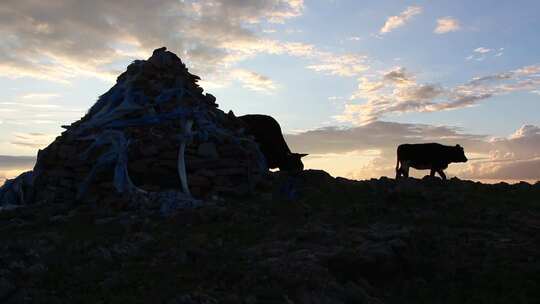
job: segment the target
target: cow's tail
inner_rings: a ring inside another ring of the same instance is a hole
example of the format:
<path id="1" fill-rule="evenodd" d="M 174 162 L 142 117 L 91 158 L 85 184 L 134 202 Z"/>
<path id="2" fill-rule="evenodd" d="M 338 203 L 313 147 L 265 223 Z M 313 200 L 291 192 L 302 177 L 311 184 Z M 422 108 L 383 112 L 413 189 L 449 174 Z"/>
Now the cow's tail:
<path id="1" fill-rule="evenodd" d="M 396 169 L 395 167 L 396 173 L 396 179 L 398 179 L 400 175 L 399 166 L 400 162 L 399 157 L 399 153 L 395 153 L 397 154 L 396 157 Z"/>

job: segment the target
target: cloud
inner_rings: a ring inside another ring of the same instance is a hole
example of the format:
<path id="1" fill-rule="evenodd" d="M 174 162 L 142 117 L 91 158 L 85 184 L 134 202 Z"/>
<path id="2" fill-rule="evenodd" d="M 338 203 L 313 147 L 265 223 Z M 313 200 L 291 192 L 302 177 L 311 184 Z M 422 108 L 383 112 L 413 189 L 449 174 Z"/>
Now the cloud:
<path id="1" fill-rule="evenodd" d="M 17 176 L 21 173 L 32 169 L 35 163 L 35 157 L 31 156 L 12 156 L 0 155 L 0 186 L 2 186 L 5 180 L 8 179 L 13 178 Z"/>
<path id="2" fill-rule="evenodd" d="M 465 178 L 471 178 L 489 180 L 525 180 L 536 181 L 540 180 L 540 158 L 535 159 L 521 160 L 502 162 L 480 162 L 472 164 L 462 172 Z"/>
<path id="3" fill-rule="evenodd" d="M 293 150 L 305 151 L 307 153 L 319 154 L 336 153 L 345 153 L 360 150 L 381 150 L 383 154 L 389 152 L 393 155 L 398 144 L 406 142 L 427 141 L 441 140 L 446 143 L 453 144 L 459 142 L 466 145 L 487 139 L 485 135 L 473 135 L 460 133 L 460 128 L 441 126 L 436 126 L 424 124 L 418 124 L 400 123 L 384 121 L 377 121 L 366 125 L 349 128 L 337 127 L 328 127 L 306 131 L 298 134 L 287 134 L 286 139 Z"/>
<path id="4" fill-rule="evenodd" d="M 464 58 L 468 61 L 473 60 L 480 61 L 484 61 L 484 60 L 489 58 L 491 59 L 499 57 L 503 55 L 504 53 L 504 48 L 494 49 L 483 47 L 478 47 L 472 51 L 472 54 Z"/>
<path id="5" fill-rule="evenodd" d="M 14 106 L 32 108 L 51 109 L 55 109 L 60 108 L 60 106 L 55 104 L 36 104 L 28 103 L 8 102 L 2 102 L 1 105 Z M 13 110 L 13 112 L 17 110 L 11 109 L 2 109 L 5 111 Z"/>
<path id="6" fill-rule="evenodd" d="M 351 99 L 369 97 L 371 93 L 376 91 L 384 87 L 386 82 L 382 81 L 371 81 L 369 78 L 365 77 L 360 77 L 359 79 L 358 77 L 359 84 L 358 82 L 357 91 L 351 97 Z"/>
<path id="7" fill-rule="evenodd" d="M 346 77 L 355 76 L 369 68 L 368 59 L 365 55 L 354 53 L 350 53 L 338 54 L 319 50 L 314 45 L 310 44 L 295 42 L 282 42 L 274 40 L 263 39 L 259 40 L 246 41 L 238 43 L 227 43 L 225 46 L 232 54 L 224 60 L 229 62 L 233 62 L 245 59 L 261 53 L 273 55 L 285 55 L 302 58 L 312 63 L 305 66 L 314 71 L 331 75 L 346 76 Z"/>
<path id="8" fill-rule="evenodd" d="M 473 50 L 473 51 L 477 53 L 483 54 L 488 53 L 492 51 L 492 49 L 487 48 L 483 47 L 479 47 Z"/>
<path id="9" fill-rule="evenodd" d="M 21 1 L 8 0 L 0 2 L 0 74 L 7 78 L 30 77 L 68 83 L 73 77 L 82 76 L 97 77 L 112 81 L 118 72 L 111 69 L 112 63 L 129 61 L 135 57 L 143 57 L 157 47 L 165 45 L 186 60 L 198 71 L 207 71 L 220 64 L 224 64 L 233 54 L 225 45 L 259 40 L 250 26 L 257 23 L 280 23 L 302 14 L 304 7 L 303 0 L 260 0 L 256 1 L 226 0 L 181 1 L 169 0 L 143 1 L 134 2 L 129 0 L 109 1 L 100 1 L 90 4 L 84 1 L 59 0 L 47 3 L 37 0 Z"/>
<path id="10" fill-rule="evenodd" d="M 383 75 L 383 80 L 389 82 L 396 84 L 398 86 L 407 86 L 413 83 L 414 83 L 414 81 L 413 77 L 406 72 L 405 68 L 401 67 L 399 67 L 395 69 L 388 72 Z"/>
<path id="11" fill-rule="evenodd" d="M 523 67 L 512 72 L 520 76 L 525 76 L 537 74 L 540 74 L 540 64 L 536 65 L 531 65 Z"/>
<path id="12" fill-rule="evenodd" d="M 256 73 L 252 71 L 241 69 L 236 69 L 231 72 L 232 77 L 237 80 L 241 82 L 245 88 L 255 91 L 265 92 L 266 93 L 270 93 L 276 90 L 277 88 L 276 84 L 272 80 L 266 76 Z"/>
<path id="13" fill-rule="evenodd" d="M 374 81 L 371 80 L 367 77 L 363 76 L 358 78 L 358 84 L 357 91 L 353 93 L 350 99 L 365 98 L 369 99 L 371 97 L 379 93 L 376 92 L 388 86 L 405 87 L 410 85 L 414 83 L 414 77 L 406 71 L 406 69 L 402 67 L 398 67 L 391 70 L 382 73 L 382 79 Z"/>
<path id="14" fill-rule="evenodd" d="M 0 102 L 0 119 L 7 125 L 11 125 L 16 128 L 15 125 L 26 126 L 30 126 L 34 124 L 53 124 L 58 125 L 72 121 L 77 119 L 84 114 L 85 110 L 71 107 L 63 103 L 52 101 L 62 96 L 60 94 L 47 92 L 31 92 L 24 94 L 19 94 L 9 101 L 4 102 Z"/>
<path id="15" fill-rule="evenodd" d="M 364 56 L 356 54 L 347 54 L 339 55 L 322 52 L 318 52 L 312 55 L 320 62 L 316 64 L 308 65 L 307 68 L 320 72 L 326 73 L 331 75 L 344 76 L 355 76 L 369 68 L 367 64 L 365 63 L 367 58 Z"/>
<path id="16" fill-rule="evenodd" d="M 200 74 L 208 87 L 222 87 L 232 84 L 231 75 L 239 62 L 260 54 L 293 56 L 306 60 L 306 68 L 321 73 L 349 77 L 355 76 L 369 68 L 366 56 L 354 53 L 338 54 L 321 50 L 310 44 L 265 38 L 263 29 L 299 16 L 304 12 L 303 0 L 259 0 L 255 1 L 225 0 L 180 1 L 172 0 L 141 1 L 134 3 L 128 0 L 110 1 L 100 1 L 91 5 L 82 1 L 59 0 L 45 4 L 39 0 L 20 1 L 8 0 L 0 3 L 0 74 L 9 78 L 28 77 L 68 83 L 75 77 L 86 76 L 113 81 L 119 72 L 111 67 L 127 64 L 131 60 L 147 57 L 155 47 L 166 46 L 186 62 L 194 73 Z M 251 81 L 246 87 L 261 91 L 262 79 L 243 73 L 235 73 Z M 264 80 L 265 91 L 272 90 L 272 83 Z M 42 98 L 54 98 L 43 94 Z"/>
<path id="17" fill-rule="evenodd" d="M 23 172 L 30 170 L 33 168 L 36 161 L 36 158 L 32 156 L 16 156 L 0 155 L 0 188 L 6 180 L 6 179 L 13 178 L 17 176 Z"/>
<path id="18" fill-rule="evenodd" d="M 362 77 L 358 79 L 358 89 L 352 93 L 349 103 L 345 105 L 343 113 L 334 117 L 339 121 L 357 124 L 366 124 L 377 120 L 381 117 L 391 114 L 399 114 L 411 112 L 432 112 L 456 109 L 473 106 L 491 97 L 518 91 L 530 91 L 540 88 L 540 77 L 535 77 L 540 71 L 540 65 L 530 65 L 515 70 L 477 77 L 464 84 L 447 88 L 435 83 L 418 83 L 414 76 L 401 67 L 384 73 L 377 79 Z M 363 103 L 355 103 L 359 100 L 364 101 Z"/>
<path id="19" fill-rule="evenodd" d="M 31 156 L 12 156 L 0 155 L 0 170 L 11 170 L 19 168 L 32 168 L 35 162 L 35 157 Z"/>
<path id="20" fill-rule="evenodd" d="M 377 121 L 366 125 L 349 128 L 329 127 L 306 131 L 295 134 L 286 134 L 286 139 L 292 150 L 311 153 L 305 162 L 307 167 L 328 170 L 331 174 L 354 178 L 366 178 L 377 177 L 382 175 L 393 176 L 396 159 L 395 152 L 398 145 L 404 143 L 438 142 L 449 145 L 459 144 L 464 146 L 470 161 L 464 164 L 454 164 L 450 166 L 449 173 L 463 178 L 476 179 L 497 179 L 501 180 L 540 179 L 540 170 L 538 170 L 540 162 L 540 130 L 539 126 L 527 125 L 523 126 L 511 135 L 504 138 L 491 138 L 485 135 L 469 134 L 456 127 Z M 427 172 L 416 172 L 417 176 L 421 176 Z"/>
<path id="21" fill-rule="evenodd" d="M 263 40 L 226 46 L 230 49 L 236 52 L 238 56 L 244 59 L 259 53 L 264 53 L 274 55 L 285 55 L 302 58 L 310 62 L 306 68 L 320 73 L 345 77 L 354 77 L 369 69 L 368 59 L 365 55 L 351 53 L 337 54 L 319 50 L 314 45 L 291 42 L 287 42 L 283 43 L 275 40 Z M 274 91 L 277 87 L 273 81 L 267 77 L 244 69 L 221 70 L 213 77 L 200 82 L 206 87 L 221 87 L 228 86 L 232 80 L 237 80 L 243 82 L 245 87 L 252 90 L 269 92 Z M 231 60 L 239 60 L 237 57 Z"/>
<path id="22" fill-rule="evenodd" d="M 512 79 L 515 75 L 515 73 L 513 72 L 503 72 L 501 73 L 488 75 L 480 77 L 475 77 L 467 84 L 472 85 L 479 85 L 486 82 L 508 80 Z"/>
<path id="23" fill-rule="evenodd" d="M 48 100 L 59 97 L 61 95 L 54 93 L 28 93 L 20 96 L 20 98 L 24 99 L 35 100 Z"/>
<path id="24" fill-rule="evenodd" d="M 420 7 L 416 6 L 410 6 L 405 10 L 398 15 L 394 16 L 390 16 L 386 21 L 384 25 L 380 30 L 380 34 L 385 34 L 405 25 L 413 16 L 420 14 L 424 10 Z"/>
<path id="25" fill-rule="evenodd" d="M 17 146 L 34 150 L 44 148 L 54 140 L 55 136 L 51 134 L 39 133 L 15 133 L 10 143 Z"/>
<path id="26" fill-rule="evenodd" d="M 434 30 L 434 33 L 439 34 L 443 34 L 445 33 L 458 31 L 461 27 L 459 22 L 457 19 L 450 17 L 446 17 L 442 18 L 437 19 L 437 26 Z"/>
<path id="27" fill-rule="evenodd" d="M 470 61 L 470 60 L 483 61 L 486 59 L 491 58 L 491 59 L 495 58 L 500 57 L 504 54 L 504 48 L 494 49 L 492 49 L 484 47 L 479 47 L 475 49 L 474 49 L 470 55 L 466 57 L 465 56 L 465 60 Z"/>
<path id="28" fill-rule="evenodd" d="M 524 125 L 507 138 L 493 138 L 489 142 L 491 148 L 488 154 L 488 159 L 474 163 L 467 167 L 462 173 L 466 176 L 471 176 L 486 179 L 540 180 L 540 127 L 532 125 Z"/>

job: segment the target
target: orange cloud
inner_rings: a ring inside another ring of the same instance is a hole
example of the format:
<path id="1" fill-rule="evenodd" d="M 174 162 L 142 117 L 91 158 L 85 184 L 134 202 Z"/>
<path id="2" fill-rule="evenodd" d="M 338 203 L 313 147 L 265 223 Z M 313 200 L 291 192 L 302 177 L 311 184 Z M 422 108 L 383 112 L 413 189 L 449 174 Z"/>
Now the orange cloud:
<path id="1" fill-rule="evenodd" d="M 404 26 L 413 16 L 420 14 L 423 10 L 421 7 L 415 6 L 408 7 L 402 12 L 399 15 L 391 16 L 387 19 L 383 27 L 380 29 L 380 33 L 383 34 L 390 32 L 397 28 Z"/>
<path id="2" fill-rule="evenodd" d="M 443 34 L 460 30 L 461 28 L 459 21 L 457 19 L 450 17 L 445 17 L 437 20 L 437 26 L 434 31 L 434 33 L 439 34 Z"/>

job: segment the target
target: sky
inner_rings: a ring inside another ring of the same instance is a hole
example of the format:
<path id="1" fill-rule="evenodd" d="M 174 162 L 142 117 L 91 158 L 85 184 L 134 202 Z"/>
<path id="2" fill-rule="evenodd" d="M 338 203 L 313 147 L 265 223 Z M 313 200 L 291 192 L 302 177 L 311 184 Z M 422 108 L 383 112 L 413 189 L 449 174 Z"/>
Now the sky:
<path id="1" fill-rule="evenodd" d="M 115 79 L 132 60 L 148 58 L 153 49 L 165 46 L 180 57 L 192 72 L 202 77 L 201 86 L 216 97 L 221 109 L 237 114 L 260 113 L 271 115 L 279 121 L 292 151 L 311 154 L 304 161 L 307 168 L 323 169 L 336 176 L 360 179 L 394 175 L 396 146 L 402 143 L 438 142 L 451 145 L 462 144 L 470 160 L 467 164 L 450 165 L 449 176 L 488 181 L 540 180 L 540 1 L 528 1 L 456 1 L 256 0 L 154 0 L 150 1 L 4 0 L 0 2 L 0 182 L 32 167 L 38 149 L 46 147 L 62 131 L 61 126 L 79 119 L 94 102 L 115 83 Z M 421 177 L 426 171 L 414 173 Z"/>

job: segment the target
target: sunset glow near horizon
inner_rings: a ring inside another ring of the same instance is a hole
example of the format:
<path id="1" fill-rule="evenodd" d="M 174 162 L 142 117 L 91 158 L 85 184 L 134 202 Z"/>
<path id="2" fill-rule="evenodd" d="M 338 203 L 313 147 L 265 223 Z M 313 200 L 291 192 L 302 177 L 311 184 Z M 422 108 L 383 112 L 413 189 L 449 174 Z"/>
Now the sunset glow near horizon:
<path id="1" fill-rule="evenodd" d="M 112 86 L 131 61 L 148 58 L 154 49 L 164 46 L 184 60 L 191 73 L 201 76 L 200 86 L 216 97 L 221 110 L 237 114 L 260 113 L 271 115 L 279 121 L 292 151 L 311 154 L 304 161 L 306 168 L 322 169 L 335 176 L 359 179 L 393 176 L 396 163 L 396 147 L 401 143 L 437 142 L 463 146 L 470 161 L 464 164 L 450 164 L 448 177 L 488 181 L 540 180 L 540 3 L 536 1 L 421 1 L 269 0 L 247 1 L 238 0 L 188 1 L 169 0 L 149 1 L 15 1 L 7 0 L 0 3 L 0 183 L 32 167 L 37 150 L 46 147 L 62 130 L 60 126 L 78 120 L 95 101 Z M 424 176 L 428 171 L 415 171 L 416 176 Z"/>

